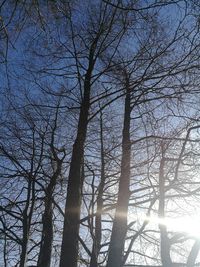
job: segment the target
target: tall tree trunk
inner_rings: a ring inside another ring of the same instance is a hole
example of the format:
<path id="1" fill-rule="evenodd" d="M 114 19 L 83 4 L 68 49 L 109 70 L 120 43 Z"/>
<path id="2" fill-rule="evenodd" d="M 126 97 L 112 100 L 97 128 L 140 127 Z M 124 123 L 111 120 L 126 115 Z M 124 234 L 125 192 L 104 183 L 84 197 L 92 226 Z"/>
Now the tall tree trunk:
<path id="1" fill-rule="evenodd" d="M 88 120 L 90 103 L 91 78 L 93 66 L 92 63 L 89 67 L 85 77 L 84 88 L 84 94 L 81 106 L 78 125 L 77 134 L 73 147 L 68 180 L 67 196 L 66 200 L 65 213 L 63 235 L 61 250 L 60 267 L 77 267 L 78 251 L 78 239 L 80 218 L 81 198 L 82 179 L 81 176 L 81 169 L 84 152 L 84 146 L 86 137 Z"/>
<path id="2" fill-rule="evenodd" d="M 103 127 L 102 112 L 100 115 L 100 132 L 101 152 L 101 180 L 99 186 L 98 194 L 97 199 L 97 212 L 95 220 L 95 232 L 93 240 L 93 245 L 91 258 L 90 263 L 90 267 L 97 267 L 98 265 L 98 255 L 100 250 L 101 238 L 102 234 L 101 233 L 102 229 L 101 220 L 103 205 L 103 192 L 105 184 L 105 161 L 104 148 L 103 131 Z"/>
<path id="3" fill-rule="evenodd" d="M 127 222 L 128 206 L 130 194 L 129 188 L 130 182 L 130 167 L 131 153 L 130 130 L 131 103 L 131 99 L 128 79 L 126 82 L 126 89 L 127 91 L 125 101 L 124 123 L 123 127 L 122 142 L 122 153 L 121 168 L 121 172 L 119 184 L 118 198 L 113 226 L 112 231 L 108 257 L 107 267 L 121 267 L 125 240 L 127 229 Z"/>

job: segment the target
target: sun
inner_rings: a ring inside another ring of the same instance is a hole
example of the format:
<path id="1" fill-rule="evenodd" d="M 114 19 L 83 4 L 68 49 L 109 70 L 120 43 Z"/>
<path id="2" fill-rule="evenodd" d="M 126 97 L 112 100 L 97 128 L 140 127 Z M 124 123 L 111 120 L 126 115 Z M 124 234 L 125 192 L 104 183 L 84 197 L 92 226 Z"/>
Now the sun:
<path id="1" fill-rule="evenodd" d="M 199 229 L 200 221 L 200 216 L 196 215 L 194 216 L 186 216 L 178 218 L 168 218 L 170 217 L 161 218 L 154 216 L 148 216 L 144 217 L 144 220 L 146 220 L 150 223 L 159 225 L 160 224 L 164 225 L 167 227 L 168 231 L 175 232 L 184 233 L 195 237 L 200 239 L 200 227 Z"/>
<path id="2" fill-rule="evenodd" d="M 137 217 L 133 214 L 129 214 L 128 218 L 129 222 L 146 221 L 148 222 L 149 226 L 152 226 L 153 228 L 157 227 L 161 224 L 166 226 L 168 231 L 173 233 L 182 233 L 191 237 L 200 239 L 200 214 L 196 213 L 197 214 L 186 215 L 178 218 L 166 217 L 161 218 L 157 215 L 151 215 L 147 216 L 143 214 L 137 214 Z"/>

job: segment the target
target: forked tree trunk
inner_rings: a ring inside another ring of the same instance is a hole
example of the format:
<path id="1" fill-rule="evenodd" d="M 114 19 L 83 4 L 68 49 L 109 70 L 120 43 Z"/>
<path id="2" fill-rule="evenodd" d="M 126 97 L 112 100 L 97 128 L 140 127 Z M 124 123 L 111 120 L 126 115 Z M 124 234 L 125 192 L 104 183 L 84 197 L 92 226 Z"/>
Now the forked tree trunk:
<path id="1" fill-rule="evenodd" d="M 127 222 L 128 206 L 130 194 L 129 188 L 130 182 L 130 170 L 131 150 L 130 133 L 131 99 L 129 86 L 128 79 L 126 82 L 126 89 L 127 91 L 125 101 L 125 106 L 124 119 L 122 139 L 122 153 L 121 168 L 121 172 L 119 184 L 118 199 L 117 203 L 115 216 L 113 225 L 109 250 L 107 265 L 107 267 L 121 267 L 125 240 L 126 236 L 127 228 Z"/>
<path id="2" fill-rule="evenodd" d="M 55 132 L 57 128 L 58 111 L 57 107 L 55 122 L 52 133 L 50 146 L 53 157 L 53 159 L 55 162 L 55 167 L 49 183 L 45 191 L 45 207 L 44 212 L 42 218 L 42 234 L 39 254 L 38 258 L 37 267 L 50 267 L 51 265 L 52 250 L 53 238 L 53 195 L 57 181 L 60 175 L 61 174 L 63 161 L 65 157 L 65 152 L 64 150 L 62 151 L 64 154 L 61 159 L 60 159 L 54 146 Z"/>

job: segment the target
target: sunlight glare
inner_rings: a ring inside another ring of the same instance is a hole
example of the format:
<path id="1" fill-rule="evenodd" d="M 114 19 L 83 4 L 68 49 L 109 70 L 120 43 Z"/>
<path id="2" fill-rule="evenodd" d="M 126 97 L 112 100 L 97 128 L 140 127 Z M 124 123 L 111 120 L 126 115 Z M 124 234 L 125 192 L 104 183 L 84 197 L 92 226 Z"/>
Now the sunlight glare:
<path id="1" fill-rule="evenodd" d="M 157 225 L 161 224 L 166 226 L 168 230 L 169 231 L 174 232 L 178 232 L 188 234 L 193 236 L 197 238 L 200 238 L 200 227 L 199 229 L 200 222 L 200 218 L 199 216 L 195 216 L 176 218 L 161 218 L 154 216 L 147 216 L 143 219 L 146 220 L 150 223 L 157 224 Z"/>

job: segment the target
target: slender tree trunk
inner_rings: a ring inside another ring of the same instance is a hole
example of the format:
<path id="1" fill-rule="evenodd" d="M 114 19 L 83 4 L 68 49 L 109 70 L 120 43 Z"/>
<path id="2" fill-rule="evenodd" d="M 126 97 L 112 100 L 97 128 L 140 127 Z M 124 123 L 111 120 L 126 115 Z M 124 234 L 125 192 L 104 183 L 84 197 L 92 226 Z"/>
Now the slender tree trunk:
<path id="1" fill-rule="evenodd" d="M 53 240 L 53 225 L 52 218 L 53 214 L 52 207 L 52 196 L 47 196 L 45 200 L 45 210 L 43 216 L 43 221 L 42 219 L 43 224 L 42 237 L 41 241 L 39 257 L 38 258 L 38 262 L 37 266 L 40 267 L 44 267 L 42 266 L 49 267 L 50 267 L 51 261 L 52 244 Z"/>
<path id="2" fill-rule="evenodd" d="M 127 229 L 127 222 L 128 206 L 130 194 L 129 188 L 130 182 L 130 167 L 131 153 L 130 130 L 130 125 L 131 105 L 131 101 L 129 85 L 127 80 L 126 88 L 127 92 L 125 100 L 125 104 L 124 121 L 122 139 L 122 153 L 121 168 L 121 172 L 119 184 L 118 198 L 113 226 L 112 231 L 108 257 L 107 267 L 121 267 L 125 240 Z"/>
<path id="3" fill-rule="evenodd" d="M 3 253 L 3 257 L 4 267 L 7 267 L 7 237 L 5 234 L 4 239 Z"/>
<path id="4" fill-rule="evenodd" d="M 47 192 L 45 199 L 45 209 L 42 220 L 43 225 L 41 242 L 40 249 L 37 266 L 40 267 L 44 266 L 49 267 L 50 267 L 51 261 L 52 244 L 53 240 L 53 219 L 52 202 L 52 198 L 53 188 L 49 188 L 48 187 Z"/>
<path id="5" fill-rule="evenodd" d="M 61 172 L 61 168 L 64 157 L 60 160 L 55 154 L 57 165 L 56 170 L 52 177 L 50 182 L 46 190 L 45 203 L 45 208 L 42 221 L 43 223 L 42 236 L 39 255 L 38 259 L 38 263 L 37 266 L 40 267 L 50 267 L 51 263 L 52 244 L 53 242 L 53 195 L 54 189 L 56 185 L 57 179 Z"/>
<path id="6" fill-rule="evenodd" d="M 168 237 L 167 230 L 167 228 L 163 223 L 159 224 L 160 234 L 161 242 L 160 246 L 161 259 L 163 267 L 173 267 L 170 255 L 170 241 Z M 165 160 L 164 156 L 162 156 L 159 172 L 159 195 L 160 193 L 159 202 L 159 209 L 158 214 L 161 219 L 165 217 L 165 185 L 164 168 Z"/>
<path id="7" fill-rule="evenodd" d="M 31 191 L 33 188 L 33 187 L 32 177 L 29 177 L 29 179 L 27 191 L 27 198 L 26 205 L 23 212 L 22 231 L 23 231 L 22 244 L 21 249 L 20 262 L 19 267 L 24 267 L 26 266 L 27 256 L 27 249 L 29 236 L 30 224 L 32 216 L 31 210 L 28 216 L 28 212 L 31 196 Z M 32 204 L 31 207 L 33 204 L 32 202 Z"/>
<path id="8" fill-rule="evenodd" d="M 188 257 L 186 266 L 189 267 L 194 267 L 195 265 L 196 260 L 199 253 L 200 247 L 200 240 L 197 239 L 192 247 L 192 248 Z"/>
<path id="9" fill-rule="evenodd" d="M 105 184 L 105 159 L 104 150 L 103 131 L 103 127 L 102 114 L 101 112 L 100 119 L 100 131 L 101 151 L 101 180 L 99 186 L 98 194 L 97 199 L 97 212 L 95 220 L 95 231 L 93 243 L 92 253 L 90 263 L 90 267 L 97 267 L 98 265 L 98 257 L 100 249 L 101 242 L 101 238 L 102 234 L 101 235 L 102 230 L 101 219 L 102 215 L 103 203 L 103 192 Z"/>
<path id="10" fill-rule="evenodd" d="M 60 267 L 77 267 L 78 251 L 78 243 L 79 225 L 80 219 L 81 197 L 81 190 L 82 184 L 81 173 L 81 169 L 84 152 L 84 146 L 86 137 L 88 120 L 90 101 L 91 77 L 93 66 L 89 66 L 89 68 L 86 74 L 84 86 L 84 94 L 80 112 L 78 126 L 77 135 L 73 146 L 72 155 L 68 180 L 67 196 L 66 200 L 65 213 L 63 235 L 62 245 L 61 250 Z"/>
<path id="11" fill-rule="evenodd" d="M 28 235 L 28 231 L 27 226 L 24 222 L 23 227 L 23 233 L 22 248 L 20 258 L 20 263 L 19 267 L 25 267 L 26 265 L 27 255 L 27 251 Z"/>
<path id="12" fill-rule="evenodd" d="M 57 126 L 57 118 L 58 110 L 57 110 L 54 128 L 53 129 L 51 143 L 51 149 L 53 157 L 53 159 L 56 163 L 56 167 L 54 172 L 48 185 L 45 191 L 45 207 L 42 220 L 43 225 L 41 242 L 40 249 L 37 266 L 40 267 L 50 267 L 51 263 L 53 236 L 53 194 L 58 178 L 61 173 L 62 168 L 62 164 L 65 157 L 65 152 L 63 151 L 64 152 L 64 156 L 60 159 L 58 156 L 54 146 L 54 136 Z"/>

